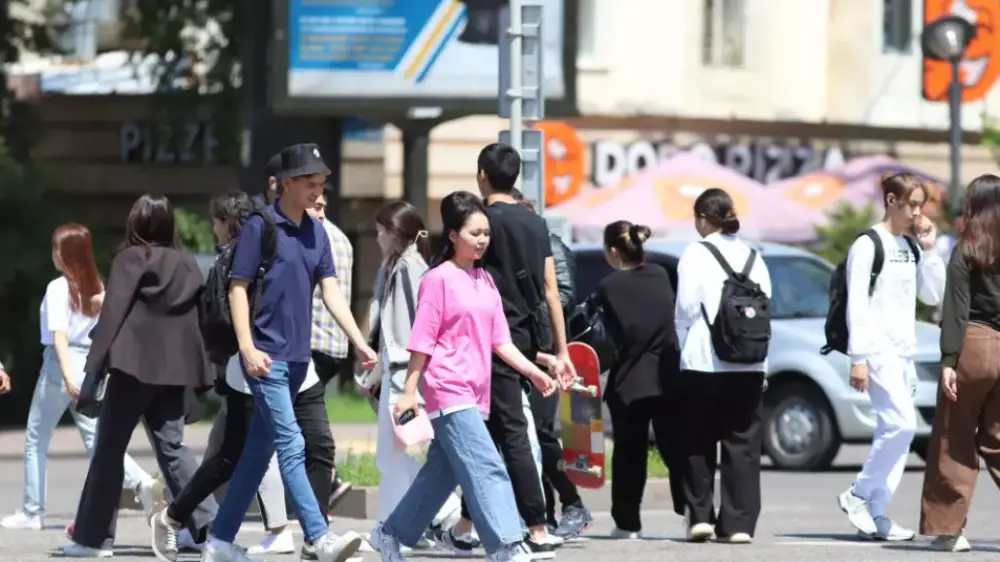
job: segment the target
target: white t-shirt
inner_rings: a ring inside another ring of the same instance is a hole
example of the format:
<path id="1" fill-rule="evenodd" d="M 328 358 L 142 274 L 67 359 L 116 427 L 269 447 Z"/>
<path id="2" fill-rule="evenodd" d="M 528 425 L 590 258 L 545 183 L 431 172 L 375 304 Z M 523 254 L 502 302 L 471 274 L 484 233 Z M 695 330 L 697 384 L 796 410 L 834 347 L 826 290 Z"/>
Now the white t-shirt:
<path id="1" fill-rule="evenodd" d="M 64 275 L 49 283 L 43 300 L 40 309 L 41 343 L 45 345 L 54 345 L 53 333 L 59 331 L 66 332 L 69 344 L 86 347 L 91 346 L 90 332 L 96 325 L 98 321 L 98 316 L 92 317 L 86 316 L 82 312 L 71 310 L 69 285 Z"/>
<path id="2" fill-rule="evenodd" d="M 240 361 L 239 354 L 236 354 L 228 361 L 226 369 L 226 382 L 229 387 L 235 390 L 248 395 L 251 394 L 249 386 L 245 379 Z M 313 363 L 310 359 L 306 376 L 299 390 L 299 393 L 311 387 L 320 382 Z"/>

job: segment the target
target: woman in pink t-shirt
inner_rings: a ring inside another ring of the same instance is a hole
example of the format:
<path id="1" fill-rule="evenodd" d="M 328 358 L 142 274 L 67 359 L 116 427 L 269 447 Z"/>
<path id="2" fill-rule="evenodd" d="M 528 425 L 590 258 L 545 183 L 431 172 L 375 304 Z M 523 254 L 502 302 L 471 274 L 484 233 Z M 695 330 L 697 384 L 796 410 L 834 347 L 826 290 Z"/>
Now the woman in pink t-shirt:
<path id="1" fill-rule="evenodd" d="M 461 487 L 490 562 L 526 562 L 532 558 L 522 544 L 523 534 L 514 494 L 505 466 L 487 430 L 484 419 L 489 414 L 491 357 L 494 353 L 532 381 L 546 397 L 555 390 L 555 382 L 519 352 L 511 342 L 500 296 L 490 275 L 478 265 L 489 243 L 489 223 L 479 199 L 467 192 L 455 192 L 441 202 L 442 222 L 450 243 L 436 265 L 425 274 L 420 285 L 417 310 L 408 347 L 411 353 L 404 392 L 395 406 L 396 419 L 419 408 L 416 395 L 418 382 L 435 434 L 426 461 L 408 491 L 388 519 L 376 525 L 370 540 L 385 562 L 401 562 L 400 544 L 411 546 L 417 542 L 456 485 Z"/>

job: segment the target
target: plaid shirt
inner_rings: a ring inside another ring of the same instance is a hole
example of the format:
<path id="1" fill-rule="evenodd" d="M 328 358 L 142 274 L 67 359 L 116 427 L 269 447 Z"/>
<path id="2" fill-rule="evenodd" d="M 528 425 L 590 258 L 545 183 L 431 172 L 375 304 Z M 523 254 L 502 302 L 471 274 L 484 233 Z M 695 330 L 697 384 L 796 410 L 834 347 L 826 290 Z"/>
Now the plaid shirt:
<path id="1" fill-rule="evenodd" d="M 311 350 L 318 351 L 335 358 L 347 358 L 349 344 L 347 336 L 327 310 L 323 302 L 321 290 L 317 286 L 313 296 L 313 310 L 311 340 Z M 351 294 L 353 263 L 353 249 L 348 238 L 341 230 L 328 220 L 324 220 L 323 224 L 331 243 L 331 248 L 337 283 L 340 290 L 347 302 L 351 303 Z"/>

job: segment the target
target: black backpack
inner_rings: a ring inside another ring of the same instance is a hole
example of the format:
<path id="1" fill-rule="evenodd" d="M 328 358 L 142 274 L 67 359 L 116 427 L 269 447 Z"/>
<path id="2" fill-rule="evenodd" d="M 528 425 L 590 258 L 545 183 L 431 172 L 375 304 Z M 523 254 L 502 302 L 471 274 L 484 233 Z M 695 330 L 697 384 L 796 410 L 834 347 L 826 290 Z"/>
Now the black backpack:
<path id="1" fill-rule="evenodd" d="M 847 257 L 837 266 L 831 278 L 829 293 L 830 304 L 825 324 L 826 344 L 820 350 L 821 354 L 827 355 L 833 351 L 837 351 L 847 355 L 849 336 L 846 319 L 848 298 L 848 284 L 846 268 Z M 878 235 L 873 229 L 868 229 L 857 237 L 868 236 L 874 244 L 874 255 L 868 290 L 869 298 L 873 293 L 877 279 L 883 268 L 885 257 L 885 252 L 881 240 Z M 917 242 L 909 236 L 904 236 L 914 255 L 917 264 L 919 264 L 921 254 Z"/>
<path id="2" fill-rule="evenodd" d="M 231 317 L 228 298 L 229 285 L 233 259 L 237 242 L 235 240 L 221 248 L 216 260 L 208 273 L 204 290 L 201 295 L 200 324 L 204 342 L 210 358 L 213 363 L 225 365 L 232 356 L 238 352 L 239 348 Z M 254 211 L 250 216 L 259 215 L 264 219 L 262 234 L 260 267 L 256 278 L 251 284 L 249 290 L 251 313 L 251 321 L 256 314 L 262 288 L 262 278 L 273 264 L 277 254 L 277 229 L 274 216 L 269 210 Z"/>
<path id="3" fill-rule="evenodd" d="M 714 322 L 710 322 L 705 307 L 701 305 L 702 314 L 710 330 L 712 345 L 716 354 L 720 360 L 738 364 L 751 364 L 763 362 L 767 357 L 771 336 L 770 315 L 770 300 L 758 284 L 748 277 L 758 253 L 751 249 L 750 254 L 741 272 L 736 273 L 715 246 L 708 242 L 701 242 L 712 254 L 725 271 L 727 278 L 723 284 L 718 312 Z"/>

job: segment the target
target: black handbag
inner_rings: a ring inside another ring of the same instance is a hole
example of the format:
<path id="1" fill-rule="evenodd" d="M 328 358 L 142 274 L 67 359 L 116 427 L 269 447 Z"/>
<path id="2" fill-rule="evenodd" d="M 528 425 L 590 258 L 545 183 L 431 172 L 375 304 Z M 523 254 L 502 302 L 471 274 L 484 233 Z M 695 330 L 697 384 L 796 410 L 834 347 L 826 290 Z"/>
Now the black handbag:
<path id="1" fill-rule="evenodd" d="M 605 308 L 595 294 L 572 308 L 567 321 L 568 341 L 572 341 L 584 343 L 592 347 L 598 355 L 599 363 L 602 370 L 609 369 L 618 362 L 618 340 L 612 319 L 608 318 Z"/>
<path id="2" fill-rule="evenodd" d="M 103 372 L 99 374 L 95 373 L 86 373 L 79 389 L 79 394 L 78 399 L 75 405 L 75 410 L 82 415 L 91 418 L 97 418 L 100 412 L 105 392 L 108 375 Z"/>

